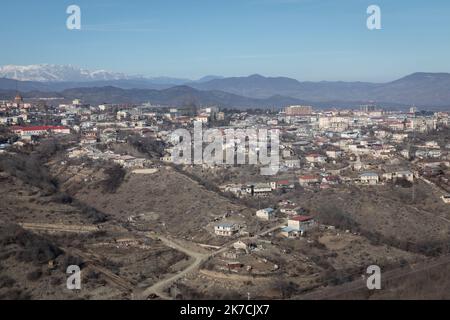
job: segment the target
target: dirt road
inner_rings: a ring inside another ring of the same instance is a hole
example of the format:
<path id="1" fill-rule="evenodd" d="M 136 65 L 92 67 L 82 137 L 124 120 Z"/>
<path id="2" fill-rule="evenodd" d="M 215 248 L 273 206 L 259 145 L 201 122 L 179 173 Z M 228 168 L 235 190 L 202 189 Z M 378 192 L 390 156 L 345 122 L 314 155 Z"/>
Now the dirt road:
<path id="1" fill-rule="evenodd" d="M 74 225 L 54 224 L 32 223 L 18 223 L 24 229 L 34 231 L 39 231 L 52 233 L 56 232 L 69 233 L 86 233 L 95 232 L 100 230 L 98 226 L 90 225 Z"/>
<path id="2" fill-rule="evenodd" d="M 168 238 L 162 236 L 158 236 L 158 239 L 162 241 L 165 245 L 169 247 L 184 253 L 193 259 L 193 262 L 187 268 L 180 272 L 156 283 L 142 292 L 136 294 L 136 299 L 147 299 L 148 295 L 155 294 L 162 298 L 168 300 L 172 298 L 164 293 L 164 289 L 169 286 L 176 281 L 186 276 L 197 269 L 202 263 L 208 259 L 210 255 L 200 253 L 192 250 L 188 248 L 184 247 L 172 240 Z"/>
<path id="3" fill-rule="evenodd" d="M 147 299 L 151 294 L 155 294 L 164 299 L 168 300 L 173 299 L 164 292 L 164 288 L 170 287 L 173 283 L 195 271 L 205 262 L 209 259 L 228 250 L 236 241 L 240 240 L 251 239 L 266 235 L 285 226 L 285 224 L 281 224 L 261 232 L 251 238 L 244 238 L 234 239 L 225 245 L 220 249 L 207 254 L 200 253 L 192 250 L 181 245 L 175 241 L 163 236 L 157 236 L 157 238 L 163 242 L 166 246 L 182 252 L 189 256 L 194 261 L 187 268 L 180 272 L 158 282 L 141 292 L 137 292 L 134 296 L 138 299 Z"/>

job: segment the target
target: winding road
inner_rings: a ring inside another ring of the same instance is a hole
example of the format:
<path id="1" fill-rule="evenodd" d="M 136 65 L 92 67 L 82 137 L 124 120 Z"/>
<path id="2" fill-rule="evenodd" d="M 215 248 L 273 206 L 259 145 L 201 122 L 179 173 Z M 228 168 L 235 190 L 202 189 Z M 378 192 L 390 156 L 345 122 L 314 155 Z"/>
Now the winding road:
<path id="1" fill-rule="evenodd" d="M 169 247 L 184 253 L 193 259 L 194 259 L 193 263 L 188 266 L 187 268 L 180 272 L 156 283 L 142 292 L 135 295 L 139 299 L 145 299 L 152 294 L 155 294 L 164 299 L 171 300 L 169 299 L 173 299 L 165 293 L 164 294 L 164 289 L 169 286 L 176 281 L 186 276 L 190 273 L 194 271 L 204 262 L 208 259 L 211 255 L 204 254 L 193 251 L 180 245 L 174 241 L 162 236 L 158 236 L 158 239 L 162 241 L 165 245 Z"/>
<path id="2" fill-rule="evenodd" d="M 163 279 L 144 290 L 140 292 L 136 292 L 133 296 L 137 299 L 143 300 L 147 299 L 150 295 L 154 294 L 163 299 L 170 300 L 173 298 L 165 293 L 165 289 L 173 284 L 173 283 L 195 271 L 205 262 L 209 259 L 229 249 L 236 241 L 250 239 L 254 239 L 258 237 L 266 235 L 279 229 L 285 226 L 285 223 L 283 223 L 261 232 L 253 237 L 250 237 L 235 239 L 226 244 L 220 249 L 207 254 L 197 252 L 183 246 L 175 241 L 163 236 L 157 236 L 157 238 L 163 242 L 167 246 L 184 253 L 194 260 L 187 268 L 180 272 L 167 278 Z"/>

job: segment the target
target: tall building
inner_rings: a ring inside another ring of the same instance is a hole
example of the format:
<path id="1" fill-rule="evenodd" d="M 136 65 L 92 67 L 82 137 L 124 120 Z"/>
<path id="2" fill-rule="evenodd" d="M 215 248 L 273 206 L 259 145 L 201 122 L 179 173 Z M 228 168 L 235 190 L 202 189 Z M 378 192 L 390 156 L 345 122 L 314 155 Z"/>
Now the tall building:
<path id="1" fill-rule="evenodd" d="M 296 105 L 294 106 L 290 106 L 286 108 L 285 109 L 285 114 L 289 116 L 296 116 L 311 115 L 313 110 L 312 106 L 306 106 Z"/>
<path id="2" fill-rule="evenodd" d="M 363 112 L 367 113 L 377 111 L 377 109 L 375 105 L 364 105 L 360 107 L 361 112 Z"/>
<path id="3" fill-rule="evenodd" d="M 14 103 L 18 105 L 22 105 L 23 104 L 23 100 L 22 96 L 18 93 L 17 93 L 14 100 Z"/>

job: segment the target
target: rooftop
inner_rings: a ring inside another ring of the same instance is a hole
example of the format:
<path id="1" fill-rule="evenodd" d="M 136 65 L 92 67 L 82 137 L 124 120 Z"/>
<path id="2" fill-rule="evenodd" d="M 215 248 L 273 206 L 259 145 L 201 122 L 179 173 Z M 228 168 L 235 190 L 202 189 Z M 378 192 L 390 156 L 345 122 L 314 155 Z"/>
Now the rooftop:
<path id="1" fill-rule="evenodd" d="M 295 216 L 289 219 L 290 220 L 302 222 L 309 221 L 315 219 L 311 216 L 307 216 L 297 215 L 299 216 Z"/>
<path id="2" fill-rule="evenodd" d="M 49 130 L 55 130 L 68 129 L 67 127 L 61 126 L 31 126 L 27 127 L 15 126 L 10 128 L 12 129 L 10 130 L 17 131 L 32 131 Z"/>

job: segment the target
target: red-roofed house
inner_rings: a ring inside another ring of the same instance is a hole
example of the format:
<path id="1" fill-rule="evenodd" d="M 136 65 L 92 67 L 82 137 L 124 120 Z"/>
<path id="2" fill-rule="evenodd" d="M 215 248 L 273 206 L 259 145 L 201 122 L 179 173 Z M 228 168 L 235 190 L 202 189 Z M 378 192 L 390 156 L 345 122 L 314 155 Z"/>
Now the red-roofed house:
<path id="1" fill-rule="evenodd" d="M 24 136 L 38 136 L 45 135 L 49 133 L 60 134 L 70 134 L 70 129 L 66 127 L 62 126 L 31 126 L 29 127 L 13 127 L 12 126 L 11 131 L 23 137 Z"/>
<path id="2" fill-rule="evenodd" d="M 314 184 L 318 183 L 320 181 L 318 176 L 313 175 L 305 175 L 299 177 L 299 183 L 302 187 L 306 187 L 311 185 Z"/>
<path id="3" fill-rule="evenodd" d="M 310 229 L 316 225 L 316 223 L 313 217 L 309 216 L 298 215 L 288 219 L 288 227 L 298 231 L 306 231 Z"/>

